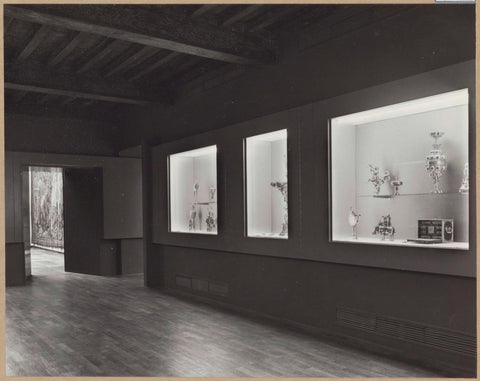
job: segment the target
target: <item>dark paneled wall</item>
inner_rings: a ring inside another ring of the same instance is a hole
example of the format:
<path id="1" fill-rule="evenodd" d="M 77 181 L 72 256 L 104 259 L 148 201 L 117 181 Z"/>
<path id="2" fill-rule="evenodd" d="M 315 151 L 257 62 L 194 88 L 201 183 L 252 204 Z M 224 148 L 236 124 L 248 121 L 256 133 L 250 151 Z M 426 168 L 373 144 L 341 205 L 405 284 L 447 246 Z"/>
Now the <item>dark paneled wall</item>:
<path id="1" fill-rule="evenodd" d="M 162 141 L 169 141 L 193 134 L 222 127 L 261 116 L 379 84 L 475 58 L 475 8 L 471 5 L 454 5 L 424 4 L 365 28 L 357 29 L 340 37 L 319 43 L 327 31 L 321 29 L 321 25 L 299 34 L 292 30 L 284 31 L 287 41 L 283 44 L 278 63 L 254 68 L 240 67 L 244 74 L 228 79 L 216 78 L 218 85 L 213 87 L 201 82 L 196 90 L 179 98 L 174 106 L 159 106 L 145 107 L 138 112 L 125 115 L 119 142 L 119 147 L 129 147 L 140 142 L 142 138 L 153 136 L 161 137 Z"/>
<path id="2" fill-rule="evenodd" d="M 32 116 L 12 114 L 5 114 L 5 150 L 16 151 L 50 153 L 82 154 L 89 155 L 115 155 L 115 151 L 112 143 L 114 130 L 114 126 L 106 123 L 73 119 L 67 119 L 48 117 Z"/>
<path id="3" fill-rule="evenodd" d="M 5 248 L 5 270 L 6 286 L 17 286 L 24 285 L 25 281 L 26 274 L 25 261 L 25 257 L 24 242 L 19 242 L 17 243 L 6 243 Z"/>

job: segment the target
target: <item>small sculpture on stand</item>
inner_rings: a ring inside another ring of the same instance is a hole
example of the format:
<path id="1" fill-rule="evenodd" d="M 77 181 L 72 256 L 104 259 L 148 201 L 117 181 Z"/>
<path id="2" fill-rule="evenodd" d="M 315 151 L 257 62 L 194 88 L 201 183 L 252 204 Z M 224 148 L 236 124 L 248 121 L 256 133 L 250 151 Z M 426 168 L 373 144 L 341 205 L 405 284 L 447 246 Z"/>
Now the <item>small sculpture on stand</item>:
<path id="1" fill-rule="evenodd" d="M 383 175 L 383 177 L 379 176 L 379 167 L 369 164 L 371 174 L 371 178 L 367 180 L 372 183 L 374 185 L 375 189 L 375 195 L 379 195 L 381 187 L 384 183 L 390 181 L 390 173 L 388 170 L 384 170 Z"/>
<path id="2" fill-rule="evenodd" d="M 194 185 L 193 186 L 194 203 L 197 203 L 198 201 L 197 197 L 198 193 L 199 185 L 198 181 L 195 181 Z"/>
<path id="3" fill-rule="evenodd" d="M 394 196 L 398 196 L 399 194 L 399 187 L 403 185 L 403 181 L 398 180 L 398 177 L 396 180 L 392 180 L 391 183 L 391 184 L 394 188 Z"/>
<path id="4" fill-rule="evenodd" d="M 468 161 L 465 165 L 464 169 L 464 173 L 462 183 L 459 189 L 459 192 L 467 195 L 469 192 L 469 166 Z"/>
<path id="5" fill-rule="evenodd" d="M 209 188 L 209 195 L 210 201 L 213 201 L 215 197 L 216 191 L 216 187 L 213 185 L 212 184 Z"/>
<path id="6" fill-rule="evenodd" d="M 372 233 L 372 234 L 376 235 L 380 235 L 382 241 L 388 236 L 390 241 L 394 240 L 395 229 L 392 225 L 391 223 L 391 219 L 390 215 L 385 215 L 387 216 L 382 216 L 379 222 Z"/>
<path id="7" fill-rule="evenodd" d="M 210 232 L 215 231 L 216 227 L 216 219 L 215 219 L 213 210 L 210 208 L 209 207 L 208 214 L 208 215 L 206 219 L 207 231 Z"/>
<path id="8" fill-rule="evenodd" d="M 439 147 L 442 145 L 437 142 L 444 134 L 443 132 L 431 132 L 430 134 L 434 140 L 433 148 L 428 154 L 426 158 L 426 162 L 425 167 L 428 174 L 432 179 L 433 183 L 433 188 L 432 193 L 444 193 L 440 185 L 440 177 L 446 172 L 447 168 L 447 161 L 445 156 Z"/>
<path id="9" fill-rule="evenodd" d="M 189 231 L 195 231 L 196 210 L 195 204 L 192 204 L 191 208 L 189 212 L 189 221 L 188 225 L 189 227 Z"/>
<path id="10" fill-rule="evenodd" d="M 352 228 L 352 236 L 354 239 L 358 239 L 357 232 L 357 225 L 359 221 L 359 219 L 361 215 L 356 213 L 355 212 L 351 206 L 350 208 L 350 212 L 348 218 L 348 222 L 349 224 Z"/>
<path id="11" fill-rule="evenodd" d="M 288 183 L 289 182 L 286 181 L 282 182 L 271 182 L 270 185 L 280 191 L 283 197 L 283 198 L 284 220 L 282 224 L 282 230 L 279 235 L 284 236 L 288 234 Z"/>

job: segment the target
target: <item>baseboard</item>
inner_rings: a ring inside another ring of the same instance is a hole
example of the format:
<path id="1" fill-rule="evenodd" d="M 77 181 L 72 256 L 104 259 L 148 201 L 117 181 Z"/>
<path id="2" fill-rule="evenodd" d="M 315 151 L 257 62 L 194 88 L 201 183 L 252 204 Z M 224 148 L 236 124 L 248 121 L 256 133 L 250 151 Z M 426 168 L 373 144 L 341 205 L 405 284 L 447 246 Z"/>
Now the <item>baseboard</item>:
<path id="1" fill-rule="evenodd" d="M 281 325 L 282 326 L 315 336 L 323 340 L 353 348 L 403 361 L 442 373 L 446 377 L 476 378 L 476 370 L 436 359 L 420 359 L 412 357 L 404 352 L 391 347 L 383 345 L 373 341 L 363 339 L 353 336 L 334 333 L 318 327 L 294 321 L 243 307 L 226 302 L 201 295 L 174 288 L 162 287 L 162 291 L 169 294 L 195 300 L 202 303 L 219 307 L 244 315 L 251 318 Z"/>

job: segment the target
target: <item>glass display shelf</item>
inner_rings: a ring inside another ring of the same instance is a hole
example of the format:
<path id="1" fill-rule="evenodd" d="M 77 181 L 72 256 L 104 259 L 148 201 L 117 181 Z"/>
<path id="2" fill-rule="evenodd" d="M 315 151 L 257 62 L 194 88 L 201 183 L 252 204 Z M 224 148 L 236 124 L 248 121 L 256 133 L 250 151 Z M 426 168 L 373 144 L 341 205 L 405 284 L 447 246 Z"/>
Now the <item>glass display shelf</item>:
<path id="1" fill-rule="evenodd" d="M 423 244 L 414 242 L 410 242 L 405 239 L 395 239 L 391 241 L 387 239 L 386 240 L 382 240 L 378 238 L 370 237 L 358 237 L 356 240 L 352 237 L 344 236 L 346 237 L 339 237 L 338 242 L 344 243 L 363 244 L 385 245 L 398 246 L 416 247 L 436 249 L 444 249 L 469 250 L 469 242 L 449 242 L 439 243 Z"/>

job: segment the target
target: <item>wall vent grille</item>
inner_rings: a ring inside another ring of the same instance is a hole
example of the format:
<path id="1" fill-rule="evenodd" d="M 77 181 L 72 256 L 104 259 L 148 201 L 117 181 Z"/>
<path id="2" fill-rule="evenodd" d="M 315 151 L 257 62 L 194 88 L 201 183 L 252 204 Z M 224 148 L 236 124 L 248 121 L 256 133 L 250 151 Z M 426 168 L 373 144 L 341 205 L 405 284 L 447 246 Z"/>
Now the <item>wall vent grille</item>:
<path id="1" fill-rule="evenodd" d="M 336 323 L 342 325 L 365 331 L 372 332 L 412 342 L 419 343 L 442 350 L 454 352 L 470 356 L 476 356 L 476 337 L 458 332 L 450 331 L 439 328 L 431 327 L 404 321 L 392 318 L 353 310 L 341 307 L 336 309 Z"/>
<path id="2" fill-rule="evenodd" d="M 187 288 L 204 293 L 208 293 L 213 295 L 227 297 L 228 296 L 229 290 L 228 284 L 226 283 L 204 279 L 199 278 L 181 274 L 176 274 L 175 279 L 175 285 L 181 288 Z"/>

